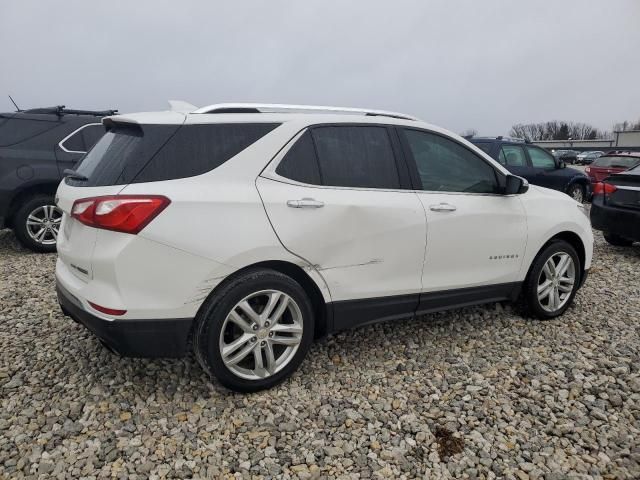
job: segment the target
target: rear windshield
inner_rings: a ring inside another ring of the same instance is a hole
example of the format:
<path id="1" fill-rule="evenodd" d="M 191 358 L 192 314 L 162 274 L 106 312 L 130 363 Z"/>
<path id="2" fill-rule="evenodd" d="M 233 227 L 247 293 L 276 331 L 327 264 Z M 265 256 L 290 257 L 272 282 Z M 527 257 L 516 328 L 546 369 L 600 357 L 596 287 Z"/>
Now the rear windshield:
<path id="1" fill-rule="evenodd" d="M 202 174 L 218 167 L 264 136 L 278 126 L 278 124 L 256 123 L 258 124 L 237 123 L 233 124 L 173 125 L 150 125 L 118 124 L 107 132 L 87 154 L 76 169 L 78 173 L 88 178 L 87 182 L 69 178 L 65 180 L 68 184 L 79 186 L 94 186 L 121 185 L 183 178 Z"/>
<path id="2" fill-rule="evenodd" d="M 620 156 L 602 156 L 594 161 L 592 165 L 596 167 L 613 168 L 629 168 L 636 165 L 640 162 L 640 157 Z"/>

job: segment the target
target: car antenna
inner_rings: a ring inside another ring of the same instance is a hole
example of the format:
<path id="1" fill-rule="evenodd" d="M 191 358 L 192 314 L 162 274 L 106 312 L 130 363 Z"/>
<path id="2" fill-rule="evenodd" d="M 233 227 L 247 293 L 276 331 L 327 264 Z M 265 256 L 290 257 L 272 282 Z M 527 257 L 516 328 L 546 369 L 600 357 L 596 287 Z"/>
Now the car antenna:
<path id="1" fill-rule="evenodd" d="M 21 110 L 11 96 L 12 95 L 8 95 L 9 98 L 14 105 L 16 109 L 17 112 L 20 112 Z"/>

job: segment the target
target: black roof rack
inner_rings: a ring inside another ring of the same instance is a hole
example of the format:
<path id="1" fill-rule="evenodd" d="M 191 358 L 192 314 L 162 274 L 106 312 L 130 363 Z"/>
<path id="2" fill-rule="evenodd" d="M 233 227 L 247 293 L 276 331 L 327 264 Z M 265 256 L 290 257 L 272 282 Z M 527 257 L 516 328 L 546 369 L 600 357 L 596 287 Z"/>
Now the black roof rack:
<path id="1" fill-rule="evenodd" d="M 68 109 L 63 105 L 58 106 L 49 107 L 29 109 L 20 111 L 23 113 L 46 114 L 54 114 L 59 116 L 68 115 L 85 115 L 102 116 L 100 117 L 115 115 L 118 111 L 117 109 L 97 111 L 91 110 L 86 110 Z"/>

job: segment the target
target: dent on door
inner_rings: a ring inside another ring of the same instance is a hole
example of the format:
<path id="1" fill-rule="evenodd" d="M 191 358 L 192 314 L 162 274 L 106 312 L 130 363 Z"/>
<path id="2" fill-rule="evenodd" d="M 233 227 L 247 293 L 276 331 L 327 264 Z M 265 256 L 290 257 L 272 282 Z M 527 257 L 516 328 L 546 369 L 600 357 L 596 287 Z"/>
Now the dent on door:
<path id="1" fill-rule="evenodd" d="M 305 261 L 319 272 L 326 281 L 333 300 L 337 301 L 420 293 L 421 279 L 426 239 L 425 212 L 415 193 L 394 191 L 318 188 L 289 184 L 259 177 L 257 184 L 268 215 L 276 233 L 285 248 Z M 309 206 L 301 209 L 299 202 Z"/>

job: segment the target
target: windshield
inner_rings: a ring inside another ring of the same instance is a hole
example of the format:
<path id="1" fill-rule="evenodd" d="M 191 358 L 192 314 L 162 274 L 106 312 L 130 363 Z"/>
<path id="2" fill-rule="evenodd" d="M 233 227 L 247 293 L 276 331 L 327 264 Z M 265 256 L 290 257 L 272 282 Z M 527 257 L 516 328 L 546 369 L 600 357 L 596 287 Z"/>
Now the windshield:
<path id="1" fill-rule="evenodd" d="M 593 166 L 597 167 L 610 168 L 624 168 L 626 169 L 634 166 L 640 163 L 640 157 L 622 156 L 602 156 L 594 161 Z"/>

